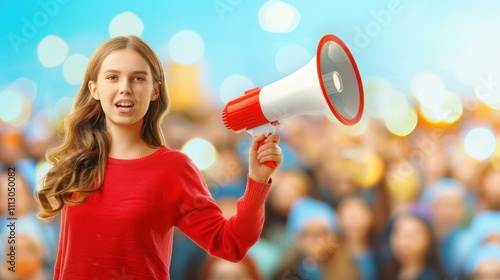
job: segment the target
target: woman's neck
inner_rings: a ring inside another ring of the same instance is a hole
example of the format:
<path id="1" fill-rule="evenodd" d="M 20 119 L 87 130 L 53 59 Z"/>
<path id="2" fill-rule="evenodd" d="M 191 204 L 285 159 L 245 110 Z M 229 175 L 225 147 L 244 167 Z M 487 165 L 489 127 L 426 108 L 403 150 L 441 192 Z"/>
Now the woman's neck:
<path id="1" fill-rule="evenodd" d="M 424 267 L 422 263 L 417 261 L 412 261 L 414 262 L 409 262 L 401 265 L 400 271 L 399 272 L 398 279 L 415 279 L 421 274 Z"/>
<path id="2" fill-rule="evenodd" d="M 150 147 L 142 138 L 141 133 L 142 126 L 142 122 L 138 122 L 128 126 L 124 126 L 113 124 L 109 124 L 106 128 L 108 133 L 110 137 L 111 142 L 109 154 L 109 157 L 123 159 L 130 159 L 142 157 L 148 155 L 156 149 Z"/>

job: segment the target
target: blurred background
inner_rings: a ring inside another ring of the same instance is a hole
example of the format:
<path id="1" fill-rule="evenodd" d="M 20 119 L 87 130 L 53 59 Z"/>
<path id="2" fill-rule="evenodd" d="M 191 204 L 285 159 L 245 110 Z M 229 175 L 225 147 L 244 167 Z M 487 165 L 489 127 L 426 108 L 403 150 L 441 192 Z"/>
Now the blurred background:
<path id="1" fill-rule="evenodd" d="M 211 258 L 181 233 L 176 233 L 171 269 L 173 279 L 500 279 L 500 51 L 500 2 L 488 0 L 469 1 L 389 0 L 365 1 L 278 1 L 219 0 L 203 1 L 84 1 L 64 0 L 10 1 L 0 2 L 0 170 L 1 258 L 5 259 L 8 167 L 16 167 L 17 255 L 17 273 L 8 273 L 6 261 L 1 262 L 0 279 L 51 279 L 58 242 L 59 226 L 57 219 L 50 223 L 42 223 L 34 217 L 39 208 L 32 195 L 49 166 L 44 157 L 46 150 L 59 144 L 61 120 L 71 110 L 73 98 L 80 86 L 87 63 L 95 48 L 110 37 L 134 34 L 146 40 L 157 51 L 166 69 L 172 106 L 163 126 L 169 147 L 187 153 L 202 171 L 213 195 L 228 217 L 235 213 L 235 202 L 244 192 L 250 135 L 230 132 L 222 125 L 221 112 L 224 104 L 251 88 L 264 86 L 292 73 L 314 57 L 319 39 L 326 34 L 335 34 L 349 46 L 358 64 L 365 93 L 365 111 L 360 123 L 351 127 L 342 126 L 333 116 L 306 116 L 283 121 L 277 130 L 281 136 L 285 162 L 273 178 L 273 185 L 266 204 L 266 220 L 261 238 L 242 263 L 235 264 Z"/>

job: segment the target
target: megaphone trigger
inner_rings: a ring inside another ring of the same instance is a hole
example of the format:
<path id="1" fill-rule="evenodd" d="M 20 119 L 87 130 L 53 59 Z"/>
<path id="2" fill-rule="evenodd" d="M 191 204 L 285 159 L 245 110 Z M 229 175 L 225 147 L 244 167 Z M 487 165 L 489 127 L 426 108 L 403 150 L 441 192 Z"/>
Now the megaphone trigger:
<path id="1" fill-rule="evenodd" d="M 279 125 L 279 121 L 275 121 L 270 123 L 269 123 L 255 127 L 251 129 L 246 130 L 252 137 L 257 136 L 263 134 L 266 138 L 270 135 L 274 133 L 275 133 L 277 125 Z M 271 168 L 277 168 L 278 166 L 276 162 L 272 161 L 268 161 L 264 163 L 265 165 Z M 265 139 L 259 141 L 258 146 L 258 148 L 265 144 Z"/>

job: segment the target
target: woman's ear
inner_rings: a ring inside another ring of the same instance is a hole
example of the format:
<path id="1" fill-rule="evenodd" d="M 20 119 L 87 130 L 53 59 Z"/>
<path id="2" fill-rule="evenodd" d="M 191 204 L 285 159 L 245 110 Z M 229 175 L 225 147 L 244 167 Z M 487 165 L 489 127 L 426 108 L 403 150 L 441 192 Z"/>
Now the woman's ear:
<path id="1" fill-rule="evenodd" d="M 153 95 L 152 93 L 151 101 L 155 101 L 159 96 L 161 89 L 161 84 L 163 83 L 159 82 L 154 86 Z"/>
<path id="2" fill-rule="evenodd" d="M 93 81 L 89 81 L 88 83 L 88 87 L 90 92 L 92 96 L 95 100 L 100 100 L 100 98 L 97 89 L 97 84 Z"/>

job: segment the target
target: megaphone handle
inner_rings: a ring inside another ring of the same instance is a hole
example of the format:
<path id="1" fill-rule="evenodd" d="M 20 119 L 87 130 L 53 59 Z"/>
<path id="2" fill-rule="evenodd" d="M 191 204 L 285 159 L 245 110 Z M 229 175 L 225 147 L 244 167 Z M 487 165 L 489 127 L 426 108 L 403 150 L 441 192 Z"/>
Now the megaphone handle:
<path id="1" fill-rule="evenodd" d="M 276 129 L 276 126 L 280 123 L 277 121 L 274 122 L 265 124 L 251 129 L 247 130 L 248 133 L 253 136 L 257 136 L 263 133 L 266 137 L 272 133 L 275 133 Z M 276 162 L 272 161 L 268 161 L 264 163 L 265 165 L 271 168 L 277 168 L 278 166 Z M 258 146 L 258 148 L 265 144 L 265 139 L 259 141 Z"/>
<path id="2" fill-rule="evenodd" d="M 268 161 L 263 163 L 265 164 L 265 165 L 271 168 L 277 168 L 278 166 L 276 162 L 274 161 Z M 264 139 L 258 142 L 258 148 L 259 148 L 263 145 L 265 144 L 265 139 Z"/>

